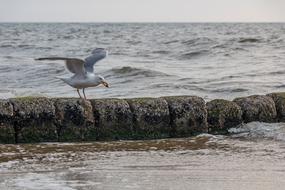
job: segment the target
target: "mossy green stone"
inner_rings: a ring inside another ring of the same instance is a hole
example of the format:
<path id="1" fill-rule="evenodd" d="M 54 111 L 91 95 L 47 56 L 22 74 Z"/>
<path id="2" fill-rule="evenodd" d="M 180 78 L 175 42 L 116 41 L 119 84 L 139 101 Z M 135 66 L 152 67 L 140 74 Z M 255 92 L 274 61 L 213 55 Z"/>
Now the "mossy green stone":
<path id="1" fill-rule="evenodd" d="M 171 132 L 173 132 L 172 136 L 177 137 L 185 137 L 190 136 L 204 132 L 208 132 L 207 121 L 207 112 L 205 102 L 202 98 L 195 96 L 174 96 L 170 97 L 162 97 L 167 101 L 169 108 L 170 112 L 171 124 L 173 131 Z"/>
<path id="2" fill-rule="evenodd" d="M 20 119 L 31 119 L 35 120 L 48 119 L 54 118 L 55 114 L 55 109 L 52 100 L 48 98 L 42 97 L 22 97 L 18 98 L 14 98 L 10 99 L 10 101 L 13 105 L 14 109 L 14 116 Z"/>
<path id="3" fill-rule="evenodd" d="M 170 136 L 171 127 L 170 126 L 170 120 L 169 111 L 167 103 L 164 99 L 160 98 L 136 98 L 132 99 L 128 99 L 126 100 L 130 106 L 130 108 L 133 114 L 134 138 L 138 139 L 157 138 L 165 138 Z"/>
<path id="4" fill-rule="evenodd" d="M 58 141 L 57 128 L 49 122 L 43 122 L 41 123 L 32 123 L 29 125 L 21 123 L 20 125 L 16 124 L 14 124 L 15 129 L 17 134 L 16 139 L 17 137 L 16 142 L 19 143 L 27 143 L 46 142 L 54 142 Z"/>
<path id="5" fill-rule="evenodd" d="M 20 98 L 13 98 L 9 100 L 13 106 L 14 117 L 13 118 L 13 124 L 15 129 L 16 137 L 15 141 L 18 142 L 24 142 L 22 143 L 33 142 L 57 141 L 57 134 L 56 127 L 52 125 L 55 115 L 55 108 L 51 99 L 43 97 L 22 97 Z"/>
<path id="6" fill-rule="evenodd" d="M 251 96 L 238 98 L 234 99 L 234 102 L 238 104 L 241 108 L 243 113 L 243 118 L 244 122 L 260 121 L 261 122 L 273 122 L 276 120 L 277 114 L 276 110 L 275 103 L 271 97 L 270 96 L 260 95 L 253 95 Z"/>
<path id="7" fill-rule="evenodd" d="M 15 133 L 13 125 L 7 124 L 3 125 L 0 125 L 0 143 L 15 143 Z"/>
<path id="8" fill-rule="evenodd" d="M 231 101 L 219 99 L 218 99 L 210 101 L 206 104 L 207 108 L 208 116 L 208 122 L 209 132 L 212 133 L 226 133 L 228 128 L 234 127 L 242 123 L 242 111 L 240 107 L 235 103 Z"/>
<path id="9" fill-rule="evenodd" d="M 15 133 L 13 125 L 11 125 L 12 119 L 14 115 L 13 110 L 13 105 L 8 101 L 10 100 L 0 100 L 0 143 L 15 143 Z"/>
<path id="10" fill-rule="evenodd" d="M 133 130 L 133 122 L 132 124 L 133 118 L 132 113 L 129 105 L 126 100 L 120 99 L 93 99 L 95 100 L 90 100 L 92 104 L 95 121 L 95 126 L 97 130 L 97 138 L 100 140 L 105 139 L 109 140 L 118 139 L 129 139 L 133 138 L 134 131 Z"/>
<path id="11" fill-rule="evenodd" d="M 272 98 L 275 103 L 277 114 L 277 120 L 280 122 L 284 122 L 285 120 L 285 92 L 279 92 L 277 93 L 273 93 L 266 95 Z"/>
<path id="12" fill-rule="evenodd" d="M 57 127 L 59 141 L 81 141 L 86 140 L 86 136 L 89 130 L 92 130 L 94 121 L 92 106 L 90 102 L 86 100 L 79 99 L 73 98 L 59 98 L 54 100 L 55 111 L 56 113 L 55 122 L 54 122 Z"/>

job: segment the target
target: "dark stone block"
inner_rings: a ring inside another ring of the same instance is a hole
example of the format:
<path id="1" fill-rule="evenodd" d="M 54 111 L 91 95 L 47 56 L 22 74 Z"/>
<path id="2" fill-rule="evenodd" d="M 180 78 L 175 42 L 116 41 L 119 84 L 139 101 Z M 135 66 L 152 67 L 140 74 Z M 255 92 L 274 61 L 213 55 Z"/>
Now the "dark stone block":
<path id="1" fill-rule="evenodd" d="M 59 139 L 59 141 L 76 141 L 80 140 L 81 141 L 86 140 L 86 136 L 89 130 L 92 130 L 94 121 L 93 113 L 91 104 L 89 101 L 81 100 L 83 99 L 67 98 L 63 99 L 59 98 L 60 99 L 54 99 L 55 110 L 56 114 L 55 120 L 55 124 L 57 127 Z"/>
<path id="2" fill-rule="evenodd" d="M 195 96 L 174 96 L 172 97 L 164 97 L 164 98 L 168 103 L 169 108 L 170 112 L 171 123 L 173 130 L 173 136 L 183 137 L 192 135 L 203 132 L 207 132 L 208 131 L 207 122 L 207 112 L 205 102 L 202 98 Z"/>
<path id="3" fill-rule="evenodd" d="M 236 103 L 229 101 L 220 99 L 216 99 L 211 101 L 206 104 L 207 108 L 208 116 L 208 120 L 209 132 L 212 133 L 226 133 L 228 128 L 234 127 L 242 123 L 242 111 L 240 107 Z"/>
<path id="4" fill-rule="evenodd" d="M 273 93 L 266 95 L 272 98 L 275 103 L 275 105 L 277 113 L 277 121 L 281 122 L 285 122 L 285 94 L 284 92 L 281 92 L 277 93 Z"/>
<path id="5" fill-rule="evenodd" d="M 244 122 L 260 121 L 261 122 L 274 122 L 276 118 L 277 114 L 275 104 L 272 98 L 268 96 L 260 95 L 253 95 L 253 96 L 238 98 L 234 99 L 234 102 L 238 104 L 241 108 L 243 113 L 243 118 Z"/>
<path id="6" fill-rule="evenodd" d="M 129 103 L 133 116 L 133 121 L 135 134 L 135 138 L 141 139 L 148 138 L 162 138 L 169 137 L 170 135 L 171 128 L 169 124 L 170 120 L 169 111 L 167 103 L 164 99 L 160 98 L 137 98 L 133 99 L 129 99 L 125 100 Z"/>
<path id="7" fill-rule="evenodd" d="M 13 109 L 13 105 L 8 101 L 10 100 L 0 100 L 0 143 L 15 143 L 15 131 L 13 126 L 11 123 L 14 114 Z"/>
<path id="8" fill-rule="evenodd" d="M 14 111 L 13 123 L 15 130 L 16 136 L 15 142 L 24 142 L 22 143 L 31 142 L 57 141 L 57 132 L 55 126 L 52 125 L 55 114 L 55 109 L 52 100 L 47 98 L 41 97 L 23 97 L 21 98 L 16 98 L 10 99 L 11 104 L 13 105 Z"/>
<path id="9" fill-rule="evenodd" d="M 96 134 L 92 133 L 88 135 L 92 139 L 131 139 L 134 133 L 133 128 L 132 119 L 133 119 L 131 110 L 129 105 L 126 100 L 118 99 L 93 99 L 95 100 L 90 100 L 92 104 L 93 108 L 94 115 L 95 121 Z"/>

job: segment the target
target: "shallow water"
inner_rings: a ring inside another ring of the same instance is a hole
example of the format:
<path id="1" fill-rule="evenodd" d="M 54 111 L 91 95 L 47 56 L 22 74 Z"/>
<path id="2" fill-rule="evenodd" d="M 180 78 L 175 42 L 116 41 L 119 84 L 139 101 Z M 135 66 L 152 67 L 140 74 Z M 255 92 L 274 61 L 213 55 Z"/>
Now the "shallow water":
<path id="1" fill-rule="evenodd" d="M 233 190 L 252 189 L 278 189 L 285 185 L 285 124 L 252 123 L 230 130 L 231 136 L 218 136 L 203 134 L 193 138 L 177 139 L 168 139 L 145 141 L 127 141 L 80 143 L 52 143 L 9 145 L 0 145 L 0 189 L 20 190 L 25 189 L 58 189 L 67 190 L 78 189 L 82 190 L 93 189 L 177 189 L 215 189 L 229 189 Z"/>
<path id="2" fill-rule="evenodd" d="M 32 95 L 47 96 L 78 96 L 74 90 L 55 77 L 69 74 L 65 71 L 63 63 L 50 61 L 44 62 L 34 61 L 34 58 L 45 56 L 57 56 L 86 57 L 94 47 L 103 47 L 109 50 L 109 58 L 97 64 L 95 70 L 106 78 L 112 86 L 108 89 L 100 88 L 89 88 L 87 93 L 90 98 L 115 97 L 165 96 L 170 95 L 197 95 L 206 99 L 221 98 L 230 99 L 251 94 L 263 94 L 275 91 L 285 91 L 284 81 L 285 37 L 285 24 L 193 24 L 189 23 L 171 24 L 127 24 L 77 24 L 73 23 L 61 24 L 48 23 L 44 24 L 34 24 L 28 23 L 18 24 L 0 23 L 0 79 L 1 85 L 0 98 Z"/>

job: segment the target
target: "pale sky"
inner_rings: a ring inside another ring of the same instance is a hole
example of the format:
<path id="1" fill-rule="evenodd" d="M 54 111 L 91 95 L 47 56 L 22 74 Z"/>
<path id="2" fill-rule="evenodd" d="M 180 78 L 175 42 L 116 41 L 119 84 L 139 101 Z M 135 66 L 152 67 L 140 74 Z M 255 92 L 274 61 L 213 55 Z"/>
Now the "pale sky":
<path id="1" fill-rule="evenodd" d="M 285 0 L 0 0 L 0 22 L 285 22 Z"/>

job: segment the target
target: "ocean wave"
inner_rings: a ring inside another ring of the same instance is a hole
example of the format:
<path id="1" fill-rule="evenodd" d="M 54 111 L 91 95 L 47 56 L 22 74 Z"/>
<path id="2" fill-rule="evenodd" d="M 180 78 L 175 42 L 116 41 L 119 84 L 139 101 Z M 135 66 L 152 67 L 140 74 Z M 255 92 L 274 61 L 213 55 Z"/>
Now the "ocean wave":
<path id="1" fill-rule="evenodd" d="M 154 51 L 151 53 L 158 54 L 168 54 L 172 52 L 165 50 L 156 50 L 158 51 Z"/>
<path id="2" fill-rule="evenodd" d="M 15 46 L 11 44 L 2 44 L 1 46 L 0 44 L 0 48 L 14 48 Z"/>
<path id="3" fill-rule="evenodd" d="M 206 55 L 208 55 L 210 53 L 209 50 L 200 50 L 198 51 L 194 51 L 182 54 L 180 57 L 182 59 L 190 59 L 200 57 Z"/>
<path id="4" fill-rule="evenodd" d="M 108 34 L 113 32 L 109 30 L 104 30 L 103 33 Z"/>
<path id="5" fill-rule="evenodd" d="M 252 122 L 250 123 L 241 125 L 239 128 L 233 128 L 228 131 L 232 134 L 232 135 L 240 138 L 244 138 L 252 140 L 255 139 L 265 139 L 279 141 L 285 141 L 285 127 L 284 123 L 277 123 L 273 124 L 257 122 Z"/>
<path id="6" fill-rule="evenodd" d="M 261 42 L 261 39 L 255 38 L 241 38 L 237 41 L 240 43 L 257 43 Z"/>
<path id="7" fill-rule="evenodd" d="M 228 87 L 230 88 L 225 87 L 227 88 L 222 88 L 210 90 L 209 91 L 213 93 L 224 93 L 229 92 L 233 93 L 242 92 L 246 92 L 250 90 L 243 88 L 232 88 Z"/>
<path id="8" fill-rule="evenodd" d="M 139 41 L 128 40 L 126 43 L 132 45 L 137 45 L 143 42 Z"/>
<path id="9" fill-rule="evenodd" d="M 141 68 L 137 68 L 128 66 L 123 66 L 125 67 L 113 68 L 110 70 L 113 74 L 122 76 L 143 76 L 148 77 L 165 76 L 171 76 L 167 74 L 162 72 L 146 69 Z"/>
<path id="10" fill-rule="evenodd" d="M 206 37 L 198 37 L 200 38 L 196 38 L 182 41 L 181 43 L 185 45 L 195 45 L 193 44 L 197 45 L 206 44 L 214 42 L 215 41 L 211 39 Z"/>
<path id="11" fill-rule="evenodd" d="M 179 42 L 179 40 L 170 40 L 172 41 L 167 41 L 162 44 L 170 44 Z"/>

